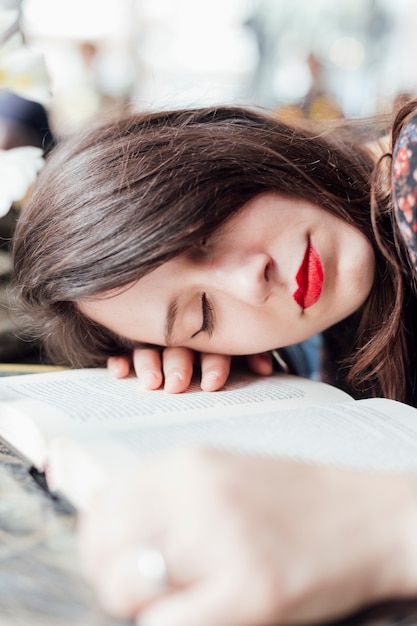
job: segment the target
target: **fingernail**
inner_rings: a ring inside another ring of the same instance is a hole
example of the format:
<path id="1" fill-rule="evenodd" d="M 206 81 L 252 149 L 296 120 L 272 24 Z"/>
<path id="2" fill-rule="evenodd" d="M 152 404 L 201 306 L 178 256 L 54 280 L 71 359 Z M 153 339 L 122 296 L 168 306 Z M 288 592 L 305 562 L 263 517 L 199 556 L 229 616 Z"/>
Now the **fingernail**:
<path id="1" fill-rule="evenodd" d="M 183 381 L 184 377 L 183 373 L 179 371 L 176 371 L 165 374 L 165 381 L 164 388 L 166 392 L 176 391 L 178 387 L 179 382 Z"/>
<path id="2" fill-rule="evenodd" d="M 207 381 L 213 381 L 219 379 L 219 373 L 216 371 L 210 371 L 204 374 L 204 379 Z"/>
<path id="3" fill-rule="evenodd" d="M 179 371 L 171 371 L 166 374 L 166 379 L 169 380 L 176 381 L 180 380 L 181 382 L 184 378 L 184 376 L 183 372 Z"/>

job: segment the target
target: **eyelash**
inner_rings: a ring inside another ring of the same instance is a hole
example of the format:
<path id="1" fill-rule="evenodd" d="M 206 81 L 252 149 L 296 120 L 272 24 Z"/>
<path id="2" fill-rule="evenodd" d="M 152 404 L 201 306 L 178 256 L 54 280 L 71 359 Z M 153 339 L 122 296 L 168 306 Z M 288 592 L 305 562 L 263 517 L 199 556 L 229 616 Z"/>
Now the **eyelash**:
<path id="1" fill-rule="evenodd" d="M 206 332 L 210 338 L 213 332 L 214 326 L 214 314 L 213 309 L 211 305 L 208 301 L 205 293 L 203 293 L 201 297 L 202 319 L 202 325 L 200 329 L 191 336 L 194 337 L 201 332 Z"/>

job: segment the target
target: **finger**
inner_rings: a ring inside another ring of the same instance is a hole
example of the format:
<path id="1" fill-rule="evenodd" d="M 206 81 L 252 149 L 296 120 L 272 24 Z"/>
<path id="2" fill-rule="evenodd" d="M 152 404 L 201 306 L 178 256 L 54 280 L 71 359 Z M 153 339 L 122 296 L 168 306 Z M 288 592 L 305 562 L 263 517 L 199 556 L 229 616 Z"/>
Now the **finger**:
<path id="1" fill-rule="evenodd" d="M 162 582 L 154 581 L 145 576 L 141 576 L 138 564 L 139 551 L 133 545 L 125 546 L 125 550 L 114 553 L 113 558 L 108 560 L 94 578 L 94 586 L 98 600 L 105 610 L 113 615 L 126 618 L 134 616 L 150 603 L 164 596 L 168 591 L 168 587 Z"/>
<path id="2" fill-rule="evenodd" d="M 88 577 L 94 579 L 96 575 L 102 571 L 110 555 L 123 547 L 125 524 L 121 524 L 121 516 L 116 514 L 109 514 L 107 504 L 104 506 L 103 498 L 100 493 L 95 496 L 89 509 L 79 512 L 77 519 L 77 546 L 83 573 Z"/>
<path id="3" fill-rule="evenodd" d="M 159 506 L 160 499 L 156 497 L 157 490 L 154 480 L 154 474 L 149 481 L 148 472 L 158 474 L 158 463 L 147 463 L 142 466 L 137 465 L 127 479 L 125 472 L 115 477 L 115 481 L 107 482 L 94 492 L 88 507 L 79 511 L 77 518 L 77 545 L 83 570 L 87 576 L 94 580 L 104 568 L 107 561 L 113 559 L 114 555 L 124 551 L 127 545 L 140 542 L 142 536 L 149 537 L 156 529 L 155 519 L 160 517 L 155 510 Z M 142 505 L 136 506 L 136 501 Z"/>
<path id="4" fill-rule="evenodd" d="M 135 372 L 143 389 L 153 390 L 157 389 L 161 386 L 163 378 L 160 352 L 156 349 L 137 348 L 133 352 L 133 363 Z"/>
<path id="5" fill-rule="evenodd" d="M 245 623 L 241 620 L 235 620 L 234 616 L 227 614 L 231 611 L 227 601 L 227 585 L 224 580 L 220 578 L 207 581 L 197 581 L 194 585 L 184 589 L 180 589 L 149 604 L 142 611 L 137 622 L 138 626 L 196 626 L 211 626 L 215 624 L 228 624 Z M 237 607 L 235 602 L 232 607 Z"/>
<path id="6" fill-rule="evenodd" d="M 267 352 L 263 353 L 247 356 L 247 361 L 249 369 L 256 374 L 260 375 L 265 376 L 271 375 L 273 371 L 273 362 L 271 353 Z"/>
<path id="7" fill-rule="evenodd" d="M 118 379 L 125 378 L 129 375 L 131 367 L 131 359 L 125 355 L 121 355 L 117 356 L 108 357 L 107 362 L 107 368 L 111 375 Z"/>
<path id="8" fill-rule="evenodd" d="M 216 391 L 222 388 L 226 382 L 230 372 L 231 361 L 231 357 L 227 355 L 207 354 L 205 353 L 201 355 L 201 388 L 205 391 Z"/>
<path id="9" fill-rule="evenodd" d="M 163 370 L 165 379 L 164 386 L 165 391 L 169 393 L 180 393 L 186 391 L 190 384 L 193 374 L 194 352 L 188 348 L 177 347 L 173 348 L 166 348 L 163 352 Z"/>

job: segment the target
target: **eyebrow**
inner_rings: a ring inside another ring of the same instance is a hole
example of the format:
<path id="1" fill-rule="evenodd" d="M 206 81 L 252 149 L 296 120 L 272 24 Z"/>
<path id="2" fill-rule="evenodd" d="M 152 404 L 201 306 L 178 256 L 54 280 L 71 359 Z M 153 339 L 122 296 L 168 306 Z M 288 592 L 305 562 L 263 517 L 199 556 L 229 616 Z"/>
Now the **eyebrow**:
<path id="1" fill-rule="evenodd" d="M 165 323 L 165 333 L 164 331 L 165 343 L 169 348 L 172 344 L 173 332 L 175 324 L 177 318 L 178 308 L 178 303 L 176 298 L 173 298 L 168 305 Z"/>

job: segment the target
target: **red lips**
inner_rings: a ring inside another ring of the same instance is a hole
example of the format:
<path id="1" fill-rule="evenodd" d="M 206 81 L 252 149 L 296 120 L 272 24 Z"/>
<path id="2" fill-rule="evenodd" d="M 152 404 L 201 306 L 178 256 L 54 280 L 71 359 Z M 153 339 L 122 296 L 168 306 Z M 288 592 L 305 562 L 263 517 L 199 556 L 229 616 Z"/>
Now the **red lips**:
<path id="1" fill-rule="evenodd" d="M 296 276 L 296 281 L 299 288 L 294 292 L 293 297 L 296 302 L 303 310 L 308 308 L 315 304 L 319 299 L 321 294 L 324 276 L 321 262 L 318 254 L 309 240 L 304 257 Z"/>

